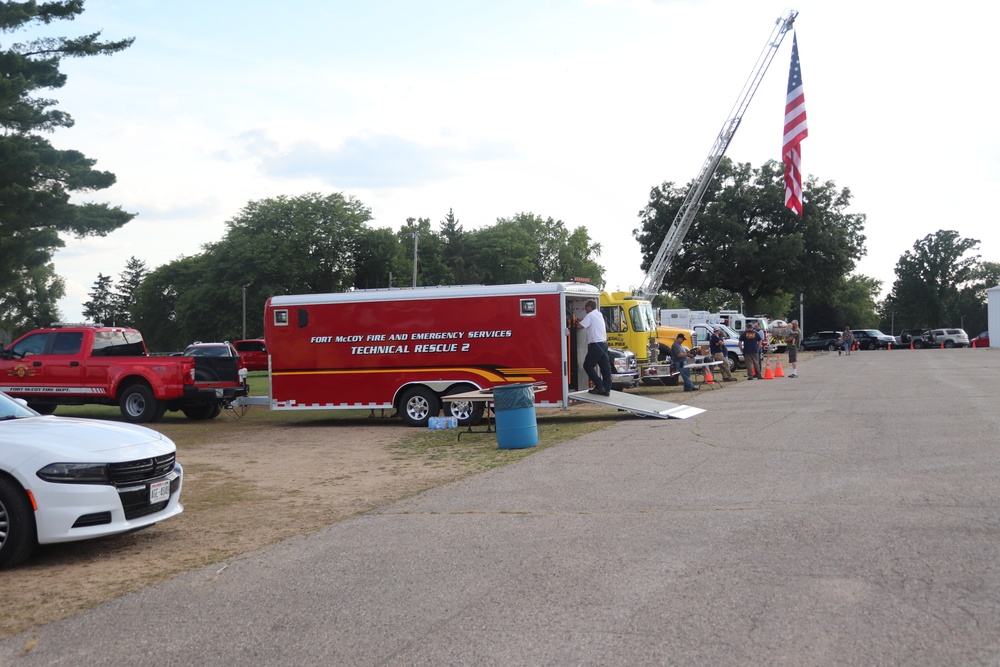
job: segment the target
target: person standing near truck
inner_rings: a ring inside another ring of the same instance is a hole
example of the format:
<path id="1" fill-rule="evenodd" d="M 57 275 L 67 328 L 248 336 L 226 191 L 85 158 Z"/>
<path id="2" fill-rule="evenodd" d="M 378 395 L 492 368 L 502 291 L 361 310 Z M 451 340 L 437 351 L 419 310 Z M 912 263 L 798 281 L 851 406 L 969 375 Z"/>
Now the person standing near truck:
<path id="1" fill-rule="evenodd" d="M 606 325 L 604 318 L 597 306 L 596 300 L 588 299 L 585 303 L 586 316 L 577 323 L 577 327 L 586 329 L 588 350 L 583 363 L 583 368 L 595 386 L 588 392 L 609 397 L 612 385 L 612 373 L 608 351 Z M 600 367 L 600 374 L 597 373 L 596 367 Z"/>
<path id="2" fill-rule="evenodd" d="M 797 320 L 792 320 L 790 324 L 790 330 L 785 339 L 789 363 L 792 370 L 788 377 L 793 378 L 797 377 L 797 355 L 798 347 L 801 341 L 801 333 Z"/>
<path id="3" fill-rule="evenodd" d="M 685 347 L 686 336 L 682 333 L 677 335 L 671 349 L 671 354 L 673 366 L 678 372 L 684 383 L 684 392 L 689 392 L 698 390 L 691 379 L 689 369 L 686 368 L 686 359 L 691 356 L 691 352 Z"/>
<path id="4" fill-rule="evenodd" d="M 761 379 L 761 357 L 760 359 L 762 337 L 760 332 L 749 326 L 743 332 L 740 337 L 739 342 L 740 349 L 744 356 L 746 363 L 748 380 L 757 379 Z"/>
<path id="5" fill-rule="evenodd" d="M 724 382 L 730 382 L 735 381 L 730 370 L 727 358 L 727 351 L 721 328 L 716 327 L 709 339 L 709 347 L 713 360 L 722 362 L 720 369 L 722 373 Z"/>

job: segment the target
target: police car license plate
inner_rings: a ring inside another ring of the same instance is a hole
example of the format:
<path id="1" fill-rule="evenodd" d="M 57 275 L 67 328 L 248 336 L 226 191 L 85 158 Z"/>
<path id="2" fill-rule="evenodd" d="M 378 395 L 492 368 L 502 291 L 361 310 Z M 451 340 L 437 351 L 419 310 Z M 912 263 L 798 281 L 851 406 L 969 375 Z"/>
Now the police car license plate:
<path id="1" fill-rule="evenodd" d="M 170 493 L 170 484 L 169 479 L 165 481 L 157 482 L 150 484 L 150 493 L 149 498 L 150 504 L 155 504 L 169 499 Z"/>

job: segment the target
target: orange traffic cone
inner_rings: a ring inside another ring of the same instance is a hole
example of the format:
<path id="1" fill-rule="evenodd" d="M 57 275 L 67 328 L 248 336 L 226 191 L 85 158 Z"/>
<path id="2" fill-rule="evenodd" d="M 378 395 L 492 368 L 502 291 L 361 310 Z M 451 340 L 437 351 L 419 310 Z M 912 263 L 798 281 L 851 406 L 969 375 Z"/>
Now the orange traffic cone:
<path id="1" fill-rule="evenodd" d="M 770 379 L 774 379 L 774 375 L 770 365 L 770 358 L 769 356 L 765 358 L 765 369 L 763 377 L 764 380 Z"/>
<path id="2" fill-rule="evenodd" d="M 784 374 L 781 365 L 780 357 L 776 357 L 776 367 L 774 373 L 774 378 L 780 378 L 784 377 Z"/>
<path id="3" fill-rule="evenodd" d="M 704 382 L 707 384 L 716 384 L 716 383 L 709 367 L 705 367 L 704 372 Z"/>

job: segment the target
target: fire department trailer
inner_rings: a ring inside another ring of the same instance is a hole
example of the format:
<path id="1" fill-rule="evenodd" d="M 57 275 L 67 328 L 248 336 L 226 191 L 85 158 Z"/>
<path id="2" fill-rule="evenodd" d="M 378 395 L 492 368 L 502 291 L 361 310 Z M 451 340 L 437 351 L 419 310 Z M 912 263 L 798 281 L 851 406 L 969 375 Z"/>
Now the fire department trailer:
<path id="1" fill-rule="evenodd" d="M 424 425 L 443 408 L 466 425 L 480 421 L 486 401 L 442 401 L 442 397 L 511 384 L 544 382 L 545 388 L 535 393 L 536 406 L 568 408 L 572 402 L 585 401 L 661 418 L 687 418 L 704 410 L 615 392 L 610 397 L 588 394 L 589 380 L 582 367 L 587 348 L 584 330 L 569 326 L 573 318 L 583 318 L 587 299 L 599 300 L 599 290 L 587 284 L 566 282 L 484 286 L 453 286 L 354 291 L 343 293 L 275 296 L 267 300 L 265 311 L 265 339 L 269 357 L 269 407 L 274 410 L 393 409 L 410 425 Z M 263 404 L 263 397 L 247 397 L 242 404 Z"/>

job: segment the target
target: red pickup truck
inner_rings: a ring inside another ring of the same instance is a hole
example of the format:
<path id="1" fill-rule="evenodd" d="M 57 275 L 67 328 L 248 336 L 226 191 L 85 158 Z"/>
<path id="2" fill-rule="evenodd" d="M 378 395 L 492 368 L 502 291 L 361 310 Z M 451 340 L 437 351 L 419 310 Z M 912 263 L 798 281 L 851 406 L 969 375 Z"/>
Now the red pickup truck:
<path id="1" fill-rule="evenodd" d="M 30 407 L 44 414 L 52 414 L 58 405 L 102 404 L 119 406 L 125 420 L 136 423 L 157 422 L 166 411 L 181 411 L 190 419 L 213 419 L 229 402 L 247 394 L 246 373 L 238 357 L 219 358 L 205 357 L 150 357 L 140 332 L 129 328 L 68 325 L 54 325 L 27 333 L 0 352 L 0 391 L 27 401 Z"/>

